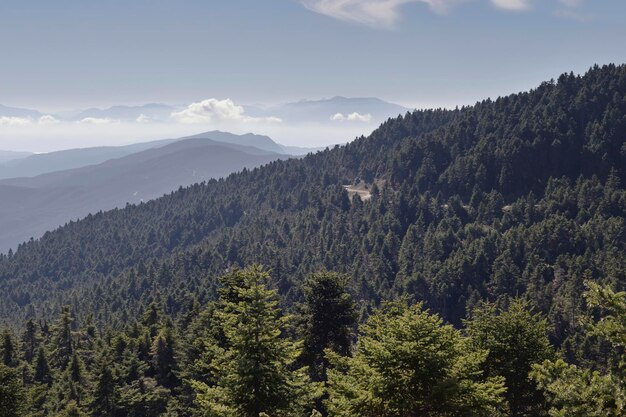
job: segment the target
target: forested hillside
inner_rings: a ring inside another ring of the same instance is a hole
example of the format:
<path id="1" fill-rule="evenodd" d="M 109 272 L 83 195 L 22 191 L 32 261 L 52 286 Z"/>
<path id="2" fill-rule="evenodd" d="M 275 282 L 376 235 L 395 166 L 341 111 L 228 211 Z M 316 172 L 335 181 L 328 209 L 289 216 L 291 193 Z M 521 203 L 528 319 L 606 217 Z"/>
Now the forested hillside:
<path id="1" fill-rule="evenodd" d="M 623 342 L 626 298 L 626 278 L 626 66 L 593 67 L 585 76 L 566 74 L 531 91 L 452 110 L 420 110 L 385 122 L 372 135 L 304 158 L 280 161 L 186 188 L 156 200 L 87 217 L 25 244 L 0 259 L 0 315 L 6 322 L 0 378 L 18 387 L 18 369 L 30 388 L 30 415 L 150 416 L 154 415 L 269 416 L 405 416 L 526 416 L 559 415 L 586 416 L 623 415 Z M 269 274 L 258 268 L 238 269 L 253 264 L 264 265 Z M 18 350 L 16 331 L 23 335 Z M 608 320 L 595 322 L 602 312 Z"/>
<path id="2" fill-rule="evenodd" d="M 550 315 L 555 340 L 566 341 L 574 312 L 579 308 L 582 279 L 587 278 L 622 286 L 626 281 L 625 241 L 626 179 L 626 66 L 593 67 L 584 77 L 565 74 L 530 91 L 459 109 L 418 111 L 387 121 L 369 137 L 297 160 L 279 161 L 206 183 L 191 186 L 154 201 L 87 217 L 25 244 L 0 260 L 1 315 L 16 324 L 29 316 L 46 317 L 58 312 L 61 305 L 69 302 L 79 318 L 92 313 L 96 320 L 114 324 L 121 318 L 138 314 L 154 299 L 167 305 L 169 313 L 179 314 L 194 297 L 204 303 L 215 296 L 216 277 L 232 266 L 260 263 L 269 267 L 287 306 L 301 297 L 300 284 L 307 273 L 322 268 L 348 273 L 352 278 L 350 286 L 363 309 L 402 293 L 422 301 L 452 323 L 459 323 L 467 308 L 480 299 L 525 294 L 542 311 Z M 342 185 L 363 182 L 371 189 L 371 200 L 350 199 Z"/>

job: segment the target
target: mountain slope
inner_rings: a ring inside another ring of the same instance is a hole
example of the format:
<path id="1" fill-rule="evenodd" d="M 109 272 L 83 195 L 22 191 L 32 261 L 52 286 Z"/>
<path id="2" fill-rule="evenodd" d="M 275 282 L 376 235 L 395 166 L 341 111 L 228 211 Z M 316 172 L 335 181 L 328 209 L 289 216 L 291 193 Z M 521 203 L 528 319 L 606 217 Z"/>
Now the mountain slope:
<path id="1" fill-rule="evenodd" d="M 39 236 L 46 231 L 57 227 L 68 221 L 96 212 L 152 199 L 183 186 L 224 176 L 246 167 L 253 167 L 281 157 L 280 155 L 250 147 L 229 144 L 203 139 L 184 139 L 161 147 L 149 149 L 99 164 L 75 169 L 55 172 L 35 177 L 0 180 L 0 248 L 8 249 L 33 236 Z"/>
<path id="2" fill-rule="evenodd" d="M 0 150 L 0 164 L 5 163 L 9 161 L 12 161 L 25 158 L 31 155 L 33 155 L 29 152 L 5 151 L 1 150 Z"/>
<path id="3" fill-rule="evenodd" d="M 216 130 L 202 133 L 186 137 L 183 139 L 209 139 L 221 142 L 226 143 L 244 146 L 253 147 L 270 152 L 279 153 L 286 153 L 284 147 L 275 142 L 267 136 L 249 133 L 241 135 L 236 135 L 231 133 L 219 131 Z"/>
<path id="4" fill-rule="evenodd" d="M 196 138 L 207 139 L 230 144 L 252 147 L 275 153 L 296 155 L 305 154 L 315 149 L 288 147 L 276 143 L 270 137 L 251 133 L 240 135 L 218 131 L 210 131 L 186 137 L 173 139 L 165 139 L 122 146 L 111 146 L 71 149 L 39 154 L 25 154 L 21 157 L 16 157 L 2 163 L 3 155 L 0 151 L 0 180 L 5 179 L 23 177 L 32 177 L 56 171 L 73 169 L 90 165 L 96 165 L 111 159 L 119 158 L 152 148 L 161 147 L 185 139 L 192 139 Z M 9 153 L 7 158 L 15 154 Z"/>
<path id="5" fill-rule="evenodd" d="M 536 308 L 549 315 L 553 340 L 567 348 L 567 341 L 576 336 L 573 318 L 582 304 L 583 279 L 605 280 L 620 288 L 626 287 L 626 83 L 626 66 L 593 67 L 583 78 L 566 74 L 531 91 L 483 102 L 453 111 L 439 110 L 419 111 L 387 121 L 369 137 L 297 160 L 281 161 L 177 191 L 158 200 L 94 215 L 45 235 L 42 239 L 22 245 L 16 253 L 0 259 L 0 315 L 18 320 L 33 312 L 48 316 L 70 299 L 80 317 L 86 305 L 98 320 L 115 324 L 127 316 L 139 314 L 151 301 L 158 300 L 171 315 L 182 312 L 193 298 L 203 302 L 215 296 L 216 276 L 232 266 L 257 262 L 268 265 L 287 304 L 300 299 L 301 280 L 312 270 L 331 269 L 350 274 L 352 290 L 366 315 L 370 305 L 400 294 L 425 301 L 430 308 L 456 324 L 477 301 L 524 294 Z M 370 200 L 349 199 L 345 184 L 357 184 L 371 193 Z"/>
<path id="6" fill-rule="evenodd" d="M 34 119 L 43 116 L 43 114 L 36 110 L 19 108 L 5 106 L 0 104 L 0 117 L 9 117 L 32 118 Z"/>
<path id="7" fill-rule="evenodd" d="M 176 141 L 177 139 L 162 140 L 135 144 L 123 146 L 111 146 L 71 149 L 39 154 L 34 154 L 16 160 L 12 160 L 0 165 L 0 179 L 23 177 L 30 177 L 56 171 L 76 168 L 89 165 L 98 164 L 110 159 L 122 157 L 151 148 L 165 145 Z"/>

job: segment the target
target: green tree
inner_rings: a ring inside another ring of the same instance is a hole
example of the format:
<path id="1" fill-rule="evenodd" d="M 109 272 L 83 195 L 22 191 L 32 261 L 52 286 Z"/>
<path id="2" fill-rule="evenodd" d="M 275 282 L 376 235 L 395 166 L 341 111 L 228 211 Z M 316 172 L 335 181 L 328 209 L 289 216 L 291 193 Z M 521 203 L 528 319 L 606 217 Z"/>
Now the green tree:
<path id="1" fill-rule="evenodd" d="M 626 393 L 622 380 L 611 374 L 603 374 L 598 371 L 593 371 L 568 364 L 561 359 L 554 361 L 545 361 L 544 363 L 535 365 L 531 374 L 541 389 L 545 391 L 550 405 L 549 415 L 553 417 L 623 417 L 626 412 Z"/>
<path id="2" fill-rule="evenodd" d="M 89 416 L 73 401 L 70 401 L 67 405 L 61 412 L 56 415 L 56 417 L 85 417 Z"/>
<path id="3" fill-rule="evenodd" d="M 562 360 L 548 361 L 533 366 L 531 375 L 545 392 L 550 405 L 549 414 L 555 417 L 621 417 L 626 415 L 626 362 L 623 355 L 617 369 L 603 373 L 580 368 L 566 363 Z M 587 318 L 583 319 L 590 334 L 602 338 L 610 343 L 614 349 L 623 352 L 626 347 L 626 292 L 615 292 L 608 288 L 589 282 L 589 290 L 584 294 L 589 308 L 599 310 L 602 316 L 600 320 L 595 322 Z"/>
<path id="4" fill-rule="evenodd" d="M 424 310 L 420 304 L 409 306 L 402 302 L 386 304 L 383 310 L 375 312 L 363 327 L 353 358 L 330 354 L 335 368 L 329 370 L 330 397 L 327 404 L 331 416 L 345 417 L 360 416 L 364 417 L 447 416 L 497 416 L 504 401 L 504 386 L 502 377 L 484 377 L 481 369 L 488 352 L 471 350 L 459 331 L 448 325 L 444 325 L 439 317 Z"/>
<path id="5" fill-rule="evenodd" d="M 24 355 L 24 359 L 29 363 L 32 363 L 33 359 L 34 359 L 38 349 L 40 339 L 38 331 L 37 326 L 33 319 L 29 319 L 26 324 L 26 328 L 22 336 L 22 347 Z"/>
<path id="6" fill-rule="evenodd" d="M 48 360 L 43 346 L 40 346 L 37 352 L 34 368 L 35 368 L 34 380 L 39 383 L 46 384 L 51 384 L 53 379 L 52 376 Z"/>
<path id="7" fill-rule="evenodd" d="M 282 337 L 282 328 L 286 325 L 287 317 L 280 317 L 276 292 L 265 287 L 270 276 L 259 267 L 255 266 L 242 270 L 233 270 L 222 279 L 223 287 L 220 292 L 222 296 L 216 313 L 222 324 L 228 347 L 213 362 L 217 380 L 214 386 L 195 380 L 192 384 L 197 391 L 197 402 L 208 416 L 258 417 L 263 413 L 273 416 L 300 416 L 304 406 L 311 398 L 307 391 L 307 369 L 294 369 L 294 365 L 302 347 Z"/>
<path id="8" fill-rule="evenodd" d="M 114 417 L 118 408 L 118 394 L 114 376 L 110 365 L 103 361 L 100 365 L 96 373 L 94 390 L 92 394 L 91 404 L 92 415 L 96 417 Z"/>
<path id="9" fill-rule="evenodd" d="M 129 384 L 121 388 L 120 393 L 119 404 L 122 415 L 130 417 L 150 417 L 160 415 L 165 411 L 171 391 L 159 385 L 155 379 L 147 377 L 140 377 Z"/>
<path id="10" fill-rule="evenodd" d="M 5 417 L 22 417 L 25 406 L 26 396 L 24 389 L 17 370 L 10 368 L 3 364 L 0 364 L 0 416 Z"/>
<path id="11" fill-rule="evenodd" d="M 356 322 L 356 314 L 354 302 L 346 290 L 347 277 L 332 272 L 320 272 L 312 275 L 305 284 L 305 301 L 303 315 L 304 323 L 303 340 L 304 344 L 303 357 L 304 361 L 310 368 L 312 379 L 316 381 L 322 381 L 326 379 L 326 371 L 328 364 L 325 354 L 326 348 L 343 356 L 349 355 L 351 342 L 351 334 Z"/>
<path id="12" fill-rule="evenodd" d="M 2 357 L 2 363 L 9 367 L 16 367 L 18 363 L 17 351 L 15 342 L 11 333 L 8 329 L 5 329 L 2 335 L 1 347 Z"/>
<path id="13" fill-rule="evenodd" d="M 53 364 L 63 370 L 71 360 L 74 347 L 73 345 L 71 328 L 73 321 L 69 306 L 64 306 L 54 327 L 53 328 L 53 336 L 51 342 L 51 356 Z"/>
<path id="14" fill-rule="evenodd" d="M 529 375 L 533 365 L 554 358 L 554 352 L 548 338 L 548 327 L 547 320 L 538 314 L 533 314 L 527 302 L 517 299 L 511 302 L 507 309 L 500 308 L 496 304 L 486 303 L 473 310 L 471 319 L 465 322 L 467 334 L 473 349 L 489 351 L 483 366 L 487 376 L 504 376 L 507 390 L 505 395 L 512 416 L 540 416 L 545 405 L 541 391 L 539 391 Z"/>
<path id="15" fill-rule="evenodd" d="M 178 370 L 177 360 L 175 356 L 175 348 L 176 342 L 174 333 L 171 326 L 167 326 L 159 332 L 155 339 L 151 350 L 152 364 L 157 382 L 161 385 L 169 389 L 175 388 L 179 382 L 176 374 Z"/>

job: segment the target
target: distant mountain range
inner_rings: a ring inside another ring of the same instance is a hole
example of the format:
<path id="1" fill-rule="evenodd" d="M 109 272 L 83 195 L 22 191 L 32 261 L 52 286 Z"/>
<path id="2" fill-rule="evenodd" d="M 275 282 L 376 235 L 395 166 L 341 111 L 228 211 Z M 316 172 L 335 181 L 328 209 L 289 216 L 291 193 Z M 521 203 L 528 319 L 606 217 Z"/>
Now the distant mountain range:
<path id="1" fill-rule="evenodd" d="M 185 138 L 164 140 L 119 147 L 79 149 L 28 156 L 12 166 L 14 174 L 19 169 L 31 173 L 47 169 L 58 168 L 62 163 L 78 165 L 80 161 L 100 161 L 94 164 L 27 177 L 0 180 L 0 251 L 5 251 L 32 237 L 38 238 L 47 230 L 51 230 L 71 220 L 97 212 L 153 199 L 185 186 L 215 178 L 224 177 L 243 168 L 253 168 L 274 160 L 287 158 L 281 145 L 275 143 L 269 137 L 250 134 L 240 136 L 216 131 Z"/>
<path id="2" fill-rule="evenodd" d="M 230 133 L 218 131 L 211 131 L 187 137 L 174 139 L 168 139 L 139 143 L 123 146 L 94 147 L 73 149 L 37 154 L 22 152 L 0 151 L 0 179 L 23 177 L 31 177 L 56 171 L 73 169 L 101 163 L 114 158 L 119 158 L 152 148 L 164 146 L 184 139 L 203 138 L 238 145 L 254 147 L 271 152 L 280 154 L 301 155 L 318 150 L 318 148 L 310 148 L 286 146 L 277 143 L 267 136 L 258 135 L 250 133 L 242 135 L 235 135 Z"/>
<path id="3" fill-rule="evenodd" d="M 367 117 L 367 121 L 376 124 L 389 118 L 406 113 L 409 109 L 405 107 L 372 97 L 366 98 L 351 98 L 336 96 L 336 97 L 317 100 L 303 100 L 295 102 L 290 102 L 266 107 L 251 105 L 244 106 L 246 115 L 253 117 L 277 117 L 288 123 L 330 123 L 335 115 L 340 114 L 346 117 L 354 113 Z M 103 109 L 97 108 L 91 108 L 75 112 L 56 114 L 52 114 L 56 119 L 70 121 L 79 121 L 87 118 L 108 119 L 117 120 L 125 122 L 169 122 L 171 113 L 185 107 L 185 106 L 156 103 L 150 103 L 137 106 L 118 105 Z M 45 114 L 37 110 L 8 107 L 0 105 L 0 117 L 19 117 L 36 119 Z"/>
<path id="4" fill-rule="evenodd" d="M 160 121 L 167 121 L 172 113 L 177 107 L 164 104 L 151 103 L 139 106 L 114 106 L 106 109 L 92 108 L 83 111 L 70 118 L 74 120 L 81 120 L 87 118 L 108 118 L 123 121 L 137 122 Z"/>
<path id="5" fill-rule="evenodd" d="M 23 157 L 15 157 L 3 163 L 0 162 L 0 179 L 20 177 L 30 177 L 60 170 L 76 168 L 94 164 L 98 164 L 110 159 L 123 157 L 147 149 L 168 144 L 177 140 L 175 139 L 164 140 L 121 146 L 99 147 L 72 149 L 39 154 L 34 154 L 22 153 Z"/>
<path id="6" fill-rule="evenodd" d="M 0 103 L 0 117 L 9 117 L 32 118 L 37 118 L 42 116 L 43 114 L 36 110 L 19 108 L 5 106 Z"/>
<path id="7" fill-rule="evenodd" d="M 300 123 L 312 122 L 317 123 L 327 123 L 332 121 L 333 116 L 340 114 L 347 118 L 350 114 L 357 113 L 362 116 L 369 116 L 369 122 L 377 124 L 390 117 L 394 117 L 407 112 L 408 108 L 372 97 L 368 98 L 350 98 L 338 96 L 332 98 L 317 100 L 305 100 L 277 105 L 266 108 L 251 106 L 246 106 L 246 113 L 255 117 L 268 117 L 273 116 L 278 117 L 287 122 Z"/>
<path id="8" fill-rule="evenodd" d="M 24 152 L 6 151 L 0 150 L 0 164 L 2 164 L 13 160 L 22 159 L 23 159 L 33 154 L 29 152 Z"/>

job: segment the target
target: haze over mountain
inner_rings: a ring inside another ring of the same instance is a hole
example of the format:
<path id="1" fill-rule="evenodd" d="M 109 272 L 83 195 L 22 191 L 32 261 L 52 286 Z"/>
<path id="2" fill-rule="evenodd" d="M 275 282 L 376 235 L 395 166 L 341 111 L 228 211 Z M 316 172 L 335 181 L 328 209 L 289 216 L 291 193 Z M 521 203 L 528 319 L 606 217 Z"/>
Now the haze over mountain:
<path id="1" fill-rule="evenodd" d="M 151 103 L 143 105 L 133 106 L 117 105 L 105 109 L 93 108 L 84 110 L 72 116 L 70 119 L 78 121 L 88 118 L 105 119 L 109 119 L 130 122 L 134 122 L 145 123 L 153 121 L 168 121 L 171 114 L 178 107 L 164 104 Z"/>
<path id="2" fill-rule="evenodd" d="M 116 146 L 72 149 L 46 153 L 36 154 L 25 154 L 25 157 L 12 159 L 0 164 L 0 179 L 20 177 L 30 177 L 46 173 L 60 170 L 76 168 L 94 164 L 98 164 L 113 158 L 118 158 L 147 149 L 168 144 L 175 141 L 177 139 L 167 139 L 163 140 L 134 144 L 125 146 Z"/>
<path id="3" fill-rule="evenodd" d="M 159 141 L 120 148 L 65 151 L 55 162 L 63 161 L 78 162 L 82 156 L 97 158 L 114 157 L 103 163 L 49 173 L 32 177 L 5 179 L 0 182 L 0 249 L 4 251 L 31 237 L 39 237 L 47 230 L 51 230 L 71 220 L 83 217 L 88 214 L 149 200 L 191 184 L 225 176 L 240 169 L 253 167 L 287 156 L 267 149 L 281 151 L 282 147 L 266 137 L 249 134 L 241 137 L 223 132 L 208 132 L 192 138 Z M 260 147 L 249 146 L 256 144 Z"/>
<path id="4" fill-rule="evenodd" d="M 0 117 L 8 117 L 31 118 L 37 118 L 42 116 L 43 114 L 36 110 L 20 108 L 6 106 L 0 103 Z"/>
<path id="5" fill-rule="evenodd" d="M 5 149 L 39 152 L 55 151 L 67 149 L 128 144 L 129 137 L 140 141 L 147 141 L 157 137 L 182 137 L 198 131 L 219 129 L 241 134 L 252 131 L 272 137 L 289 148 L 289 153 L 302 153 L 307 151 L 299 148 L 321 147 L 342 143 L 372 131 L 378 124 L 391 117 L 406 113 L 407 108 L 375 98 L 357 98 L 335 97 L 330 99 L 309 100 L 266 106 L 250 106 L 227 99 L 208 98 L 184 105 L 148 104 L 135 106 L 117 105 L 103 109 L 97 108 L 70 112 L 46 113 L 26 110 L 20 113 L 12 110 L 4 115 L 0 107 L 0 139 Z"/>
<path id="6" fill-rule="evenodd" d="M 99 301 L 91 287 L 110 277 L 105 290 L 121 309 L 132 311 L 149 295 L 130 291 L 128 269 L 148 259 L 156 259 L 177 279 L 164 281 L 163 291 L 179 284 L 177 308 L 182 309 L 188 292 L 210 298 L 216 277 L 232 266 L 259 262 L 271 267 L 278 286 L 287 299 L 299 298 L 299 286 L 306 274 L 321 267 L 349 273 L 353 290 L 366 304 L 403 293 L 422 300 L 448 320 L 459 324 L 472 300 L 527 292 L 558 330 L 570 326 L 552 305 L 580 296 L 583 274 L 617 280 L 626 275 L 624 231 L 625 129 L 626 66 L 593 67 L 585 76 L 566 74 L 531 91 L 479 103 L 462 109 L 418 111 L 383 123 L 371 136 L 303 158 L 276 162 L 220 180 L 187 188 L 150 202 L 92 216 L 44 235 L 40 240 L 23 245 L 11 259 L 0 260 L 1 311 L 6 316 L 23 317 L 28 306 L 51 311 L 70 293 L 90 304 L 91 312 L 112 303 Z M 358 183 L 372 195 L 370 199 L 349 198 L 344 186 Z M 28 194 L 27 183 L 9 182 L 5 187 L 16 195 Z M 43 286 L 47 291 L 30 291 L 26 302 L 20 294 L 25 285 Z M 99 167 L 92 173 L 83 169 L 75 178 L 90 175 L 99 178 Z M 224 146 L 209 144 L 206 156 L 219 160 L 213 146 Z M 155 168 L 154 159 L 148 158 L 137 166 Z M 254 160 L 278 158 L 276 154 L 249 156 Z M 126 168 L 138 182 L 144 181 L 134 169 Z M 553 336 L 561 341 L 567 337 L 565 330 Z M 181 252 L 186 260 L 169 256 Z M 188 169 L 184 175 L 197 177 Z"/>
<path id="7" fill-rule="evenodd" d="M 0 150 L 0 164 L 2 164 L 6 162 L 25 158 L 33 154 L 29 152 L 24 152 L 8 151 Z"/>
<path id="8" fill-rule="evenodd" d="M 183 139 L 198 138 L 211 139 L 222 142 L 254 147 L 276 153 L 295 155 L 301 155 L 319 149 L 313 148 L 305 148 L 284 146 L 276 143 L 269 137 L 250 133 L 242 135 L 235 135 L 230 133 L 218 131 L 211 131 L 176 139 L 165 139 L 139 143 L 123 146 L 115 146 L 71 149 L 46 153 L 36 154 L 21 152 L 0 152 L 0 179 L 23 177 L 30 177 L 56 171 L 82 167 L 89 165 L 99 164 L 110 159 L 119 158 L 148 149 L 163 146 Z"/>
<path id="9" fill-rule="evenodd" d="M 403 114 L 411 109 L 384 101 L 378 98 L 371 97 L 367 98 L 350 98 L 337 96 L 329 99 L 309 100 L 302 100 L 263 108 L 250 106 L 246 106 L 247 113 L 253 116 L 275 116 L 287 121 L 297 123 L 323 123 L 347 121 L 373 123 L 378 124 L 388 118 Z M 353 115 L 352 120 L 348 120 L 350 115 Z"/>

